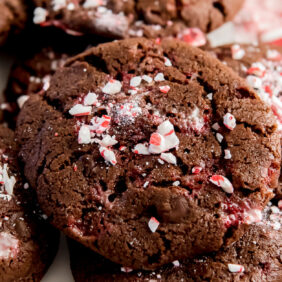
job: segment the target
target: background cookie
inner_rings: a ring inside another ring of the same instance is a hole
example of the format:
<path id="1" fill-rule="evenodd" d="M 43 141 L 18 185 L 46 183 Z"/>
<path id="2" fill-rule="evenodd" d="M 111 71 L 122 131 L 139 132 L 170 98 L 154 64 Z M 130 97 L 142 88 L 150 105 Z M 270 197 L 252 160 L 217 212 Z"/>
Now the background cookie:
<path id="1" fill-rule="evenodd" d="M 264 215 L 265 217 L 261 223 L 253 225 L 247 233 L 237 242 L 230 247 L 209 256 L 199 257 L 193 260 L 180 261 L 175 261 L 171 264 L 152 271 L 133 270 L 129 268 L 125 268 L 113 263 L 92 251 L 82 246 L 74 241 L 69 240 L 70 259 L 72 272 L 76 282 L 97 281 L 201 281 L 279 281 L 282 276 L 282 266 L 280 258 L 282 253 L 282 242 L 281 223 L 282 225 L 281 211 L 274 205 L 270 205 L 266 210 Z"/>
<path id="2" fill-rule="evenodd" d="M 56 26 L 73 35 L 92 34 L 98 34 L 106 37 L 115 38 L 140 37 L 142 36 L 149 37 L 180 36 L 185 35 L 185 28 L 190 27 L 196 27 L 205 32 L 212 30 L 232 19 L 241 7 L 244 1 L 242 0 L 222 0 L 218 1 L 208 0 L 195 0 L 183 1 L 165 0 L 149 1 L 145 0 L 133 1 L 90 0 L 80 1 L 65 0 L 61 1 L 41 0 L 34 0 L 37 7 L 34 12 L 34 23 L 43 26 Z"/>
<path id="3" fill-rule="evenodd" d="M 58 247 L 59 233 L 47 224 L 45 215 L 41 213 L 35 203 L 35 195 L 29 186 L 21 176 L 18 165 L 17 158 L 17 147 L 15 143 L 13 132 L 5 127 L 0 126 L 0 148 L 1 152 L 0 167 L 1 171 L 0 192 L 0 281 L 40 281 L 42 277 L 51 263 L 56 253 Z"/>
<path id="4" fill-rule="evenodd" d="M 274 117 L 268 107 L 247 87 L 246 83 L 229 69 L 207 54 L 184 43 L 166 39 L 160 44 L 144 39 L 133 39 L 99 45 L 68 61 L 65 67 L 58 70 L 51 79 L 50 86 L 46 93 L 30 97 L 23 107 L 18 119 L 17 135 L 22 146 L 20 154 L 25 164 L 25 174 L 37 192 L 40 204 L 54 225 L 70 236 L 115 262 L 135 268 L 151 269 L 172 261 L 216 250 L 237 240 L 249 224 L 260 220 L 263 207 L 272 196 L 271 189 L 277 186 L 280 164 L 280 144 Z"/>
<path id="5" fill-rule="evenodd" d="M 1 16 L 0 19 L 0 45 L 2 45 L 7 41 L 8 37 L 17 35 L 23 30 L 25 26 L 27 21 L 28 14 L 27 3 L 30 1 L 18 0 L 1 0 L 0 3 Z"/>

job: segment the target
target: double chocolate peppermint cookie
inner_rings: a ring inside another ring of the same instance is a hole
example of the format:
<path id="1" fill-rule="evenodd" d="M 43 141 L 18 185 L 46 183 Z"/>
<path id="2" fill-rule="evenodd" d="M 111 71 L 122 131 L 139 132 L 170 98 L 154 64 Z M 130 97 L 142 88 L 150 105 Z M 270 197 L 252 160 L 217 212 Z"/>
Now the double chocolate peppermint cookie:
<path id="1" fill-rule="evenodd" d="M 88 0 L 79 1 L 71 0 L 56 1 L 46 0 L 34 0 L 36 8 L 34 12 L 33 22 L 42 26 L 55 26 L 64 30 L 68 33 L 74 35 L 93 34 L 113 38 L 119 38 L 138 37 L 142 36 L 149 37 L 157 37 L 172 36 L 185 37 L 190 31 L 185 29 L 191 27 L 200 29 L 204 32 L 210 31 L 218 27 L 227 21 L 231 20 L 240 9 L 244 1 L 242 0 L 221 0 L 217 1 L 213 0 L 185 0 L 180 1 L 170 0 L 160 0 L 154 1 L 140 0 L 136 1 Z"/>
<path id="2" fill-rule="evenodd" d="M 59 237 L 59 233 L 46 223 L 46 215 L 42 214 L 36 205 L 34 192 L 29 188 L 29 184 L 25 182 L 21 175 L 17 160 L 17 147 L 15 143 L 13 131 L 1 126 L 0 127 L 0 224 L 0 281 L 40 281 L 46 271 L 51 263 L 57 251 Z"/>
<path id="3" fill-rule="evenodd" d="M 271 111 L 247 85 L 245 81 L 207 53 L 183 43 L 165 39 L 160 44 L 144 39 L 131 39 L 99 45 L 67 61 L 52 77 L 49 89 L 41 95 L 32 95 L 24 105 L 18 119 L 17 136 L 21 146 L 20 155 L 25 165 L 25 175 L 36 190 L 41 207 L 50 218 L 53 224 L 68 235 L 109 259 L 126 267 L 151 269 L 172 261 L 214 251 L 237 240 L 244 232 L 250 223 L 260 221 L 262 209 L 273 195 L 272 190 L 276 188 L 280 169 L 280 140 L 275 119 Z"/>
<path id="4" fill-rule="evenodd" d="M 153 271 L 133 270 L 111 262 L 98 254 L 88 249 L 73 241 L 69 241 L 71 267 L 74 278 L 76 282 L 94 281 L 189 281 L 250 281 L 258 282 L 263 281 L 280 281 L 282 277 L 282 264 L 280 258 L 282 254 L 282 235 L 281 231 L 282 217 L 282 212 L 274 205 L 269 205 L 263 215 L 263 221 L 258 224 L 254 224 L 244 236 L 237 242 L 231 246 L 216 253 L 208 256 L 199 257 L 192 260 L 176 261 Z"/>

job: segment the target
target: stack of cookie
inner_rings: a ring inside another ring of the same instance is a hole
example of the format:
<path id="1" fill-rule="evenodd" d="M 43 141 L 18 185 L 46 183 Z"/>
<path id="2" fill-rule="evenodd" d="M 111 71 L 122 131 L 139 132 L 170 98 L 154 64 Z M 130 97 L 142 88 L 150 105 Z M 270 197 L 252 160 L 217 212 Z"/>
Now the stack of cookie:
<path id="1" fill-rule="evenodd" d="M 0 198 L 3 208 L 0 224 L 0 281 L 39 281 L 55 255 L 59 230 L 68 237 L 71 270 L 75 281 L 282 281 L 282 233 L 282 190 L 279 184 L 281 154 L 282 104 L 280 98 L 282 91 L 282 55 L 280 26 L 273 32 L 268 28 L 270 19 L 266 18 L 263 29 L 248 28 L 258 19 L 246 19 L 246 15 L 254 1 L 223 0 L 173 1 L 52 0 L 17 1 L 25 4 L 27 9 L 19 8 L 27 23 L 21 24 L 22 32 L 15 38 L 13 26 L 19 26 L 16 10 L 10 4 L 14 1 L 3 0 L 5 11 L 13 12 L 14 19 L 4 18 L 3 49 L 21 43 L 4 95 L 2 126 L 0 130 L 2 188 Z M 229 45 L 215 46 L 213 42 L 221 42 L 220 31 L 210 32 L 218 28 L 225 29 L 231 26 L 235 32 L 233 41 Z M 280 21 L 279 1 L 267 5 L 275 23 Z M 243 44 L 235 42 L 242 31 L 256 40 L 255 44 Z"/>

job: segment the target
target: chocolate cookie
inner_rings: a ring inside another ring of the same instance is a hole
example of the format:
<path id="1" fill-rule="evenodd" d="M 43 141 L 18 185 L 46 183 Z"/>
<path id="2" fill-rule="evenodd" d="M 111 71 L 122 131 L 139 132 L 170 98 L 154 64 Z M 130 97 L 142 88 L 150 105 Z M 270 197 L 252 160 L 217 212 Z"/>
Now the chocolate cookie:
<path id="1" fill-rule="evenodd" d="M 24 28 L 27 21 L 28 14 L 27 9 L 26 1 L 22 0 L 1 0 L 0 3 L 0 9 L 1 13 L 0 22 L 0 45 L 3 45 L 12 34 L 14 36 L 20 33 Z"/>
<path id="2" fill-rule="evenodd" d="M 130 39 L 101 45 L 71 59 L 53 75 L 48 91 L 42 95 L 32 95 L 24 105 L 18 119 L 17 136 L 22 147 L 20 155 L 25 165 L 25 175 L 36 190 L 41 207 L 51 219 L 53 224 L 68 235 L 113 261 L 128 267 L 151 269 L 172 261 L 214 251 L 237 240 L 251 223 L 261 220 L 261 211 L 272 196 L 272 189 L 276 187 L 280 168 L 280 140 L 275 119 L 270 110 L 238 75 L 205 52 L 174 40 L 164 40 L 158 45 L 153 40 L 139 39 Z"/>
<path id="3" fill-rule="evenodd" d="M 51 263 L 57 251 L 59 237 L 59 233 L 46 223 L 46 217 L 38 208 L 35 203 L 35 196 L 28 183 L 22 178 L 17 160 L 17 144 L 16 146 L 13 132 L 3 126 L 0 126 L 0 147 L 1 151 L 0 166 L 0 186 L 0 260 L 1 264 L 0 271 L 0 281 L 40 281 L 46 271 Z"/>
<path id="4" fill-rule="evenodd" d="M 264 220 L 259 224 L 253 225 L 240 240 L 228 248 L 222 250 L 215 254 L 196 258 L 192 260 L 175 261 L 171 264 L 152 271 L 133 270 L 111 262 L 103 257 L 73 241 L 69 240 L 69 244 L 71 268 L 74 278 L 76 282 L 99 281 L 203 281 L 251 281 L 255 282 L 266 281 L 280 281 L 282 277 L 282 265 L 281 261 L 282 249 L 282 235 L 281 231 L 282 217 L 282 212 L 274 205 L 268 207 L 264 216 Z"/>
<path id="5" fill-rule="evenodd" d="M 210 50 L 217 58 L 226 64 L 239 74 L 242 77 L 246 78 L 248 84 L 256 91 L 263 101 L 269 105 L 277 119 L 278 129 L 282 136 L 282 104 L 281 100 L 282 94 L 282 81 L 281 77 L 282 65 L 282 48 L 265 45 L 256 46 L 250 45 L 240 45 L 237 44 L 233 45 L 220 47 Z M 277 191 L 276 194 L 278 198 L 282 198 L 282 178 Z"/>
<path id="6" fill-rule="evenodd" d="M 205 32 L 211 31 L 224 23 L 232 19 L 242 6 L 244 0 L 221 0 L 217 1 L 213 0 L 184 0 L 180 1 L 170 0 L 160 0 L 154 1 L 140 0 L 136 1 L 88 0 L 81 1 L 67 0 L 60 1 L 42 0 L 34 0 L 37 7 L 34 11 L 34 23 L 43 26 L 56 26 L 73 35 L 96 34 L 111 38 L 146 37 L 154 37 L 175 36 L 182 37 L 186 35 L 186 27 L 199 28 Z"/>

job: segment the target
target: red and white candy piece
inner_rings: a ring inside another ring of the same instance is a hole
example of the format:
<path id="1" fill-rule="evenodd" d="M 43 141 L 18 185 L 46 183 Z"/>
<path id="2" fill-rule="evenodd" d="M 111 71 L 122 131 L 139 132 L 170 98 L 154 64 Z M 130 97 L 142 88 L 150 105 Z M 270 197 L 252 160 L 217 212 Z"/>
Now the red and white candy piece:
<path id="1" fill-rule="evenodd" d="M 133 87 L 138 87 L 140 84 L 142 79 L 141 76 L 134 76 L 136 77 L 132 77 L 130 81 L 130 86 Z"/>
<path id="2" fill-rule="evenodd" d="M 47 16 L 48 14 L 47 10 L 41 7 L 37 7 L 34 11 L 33 22 L 35 24 L 40 24 L 46 21 Z"/>
<path id="3" fill-rule="evenodd" d="M 105 93 L 111 95 L 119 93 L 121 91 L 122 85 L 120 81 L 113 79 L 111 79 L 102 89 L 103 93 Z"/>
<path id="4" fill-rule="evenodd" d="M 235 60 L 239 60 L 243 58 L 245 54 L 244 48 L 243 50 L 240 46 L 241 45 L 236 44 L 231 47 L 232 57 Z"/>
<path id="5" fill-rule="evenodd" d="M 178 35 L 178 39 L 179 39 L 189 44 L 190 45 L 197 47 L 202 46 L 206 44 L 206 38 L 203 32 L 198 28 L 186 28 L 185 30 L 181 32 L 182 33 Z"/>
<path id="6" fill-rule="evenodd" d="M 167 94 L 169 92 L 170 88 L 170 86 L 168 85 L 163 85 L 165 86 L 160 86 L 159 88 L 162 93 Z"/>
<path id="7" fill-rule="evenodd" d="M 97 94 L 93 93 L 94 92 L 90 92 L 85 96 L 84 101 L 84 105 L 89 106 L 91 105 L 100 106 L 100 103 L 98 102 L 98 98 Z"/>
<path id="8" fill-rule="evenodd" d="M 244 270 L 244 266 L 237 264 L 228 264 L 228 270 L 233 273 L 243 273 L 245 269 Z"/>
<path id="9" fill-rule="evenodd" d="M 202 167 L 198 166 L 196 166 L 192 168 L 192 173 L 194 174 L 198 174 L 202 171 Z"/>
<path id="10" fill-rule="evenodd" d="M 226 113 L 223 118 L 223 122 L 226 127 L 230 130 L 233 130 L 236 126 L 236 121 L 235 117 L 231 114 L 230 113 Z"/>
<path id="11" fill-rule="evenodd" d="M 104 131 L 108 129 L 109 126 L 111 121 L 111 117 L 106 115 L 101 116 L 103 117 L 95 117 L 91 119 L 91 125 L 92 123 L 91 130 L 93 130 L 99 134 L 103 133 Z"/>
<path id="12" fill-rule="evenodd" d="M 101 141 L 100 140 L 100 145 L 106 147 L 112 146 L 118 143 L 118 142 L 115 138 L 115 136 L 105 135 Z"/>
<path id="13" fill-rule="evenodd" d="M 168 163 L 176 165 L 177 164 L 177 160 L 175 156 L 171 153 L 161 153 L 160 158 Z"/>
<path id="14" fill-rule="evenodd" d="M 91 143 L 91 133 L 89 128 L 90 127 L 86 125 L 82 125 L 79 130 L 78 137 L 78 143 L 81 144 L 87 144 Z"/>
<path id="15" fill-rule="evenodd" d="M 221 175 L 213 175 L 209 180 L 209 181 L 217 186 L 222 188 L 226 193 L 233 193 L 234 189 L 232 183 L 225 177 Z"/>
<path id="16" fill-rule="evenodd" d="M 146 155 L 150 155 L 150 153 L 148 147 L 144 144 L 140 143 L 136 145 L 135 146 L 133 150 L 133 151 L 135 154 Z"/>
<path id="17" fill-rule="evenodd" d="M 171 61 L 166 57 L 164 57 L 165 62 L 165 66 L 171 67 L 172 65 Z"/>
<path id="18" fill-rule="evenodd" d="M 279 209 L 282 210 L 282 200 L 279 200 L 278 205 Z"/>
<path id="19" fill-rule="evenodd" d="M 246 80 L 249 85 L 250 86 L 255 89 L 260 89 L 262 86 L 262 80 L 259 78 L 253 75 L 250 75 L 246 77 Z"/>
<path id="20" fill-rule="evenodd" d="M 19 240 L 9 233 L 5 232 L 0 232 L 0 259 L 4 259 L 2 260 L 13 258 L 18 254 L 19 250 Z"/>
<path id="21" fill-rule="evenodd" d="M 179 140 L 175 133 L 174 127 L 169 120 L 166 120 L 158 126 L 157 131 L 160 134 L 165 137 L 165 144 L 166 150 L 169 150 L 178 146 L 179 144 Z"/>
<path id="22" fill-rule="evenodd" d="M 251 224 L 261 222 L 262 218 L 262 214 L 261 210 L 257 209 L 251 209 L 247 211 L 244 214 L 244 222 L 247 224 Z"/>
<path id="23" fill-rule="evenodd" d="M 282 59 L 282 55 L 276 50 L 267 50 L 267 51 L 266 55 L 267 59 L 275 61 L 278 61 Z"/>
<path id="24" fill-rule="evenodd" d="M 101 155 L 105 160 L 106 161 L 112 164 L 113 165 L 115 165 L 117 163 L 115 155 L 113 151 L 105 147 L 101 146 L 99 149 Z"/>
<path id="25" fill-rule="evenodd" d="M 99 6 L 104 4 L 104 1 L 100 0 L 86 0 L 83 5 L 83 6 L 85 9 L 99 7 Z"/>
<path id="26" fill-rule="evenodd" d="M 133 271 L 133 269 L 129 267 L 121 267 L 121 272 L 129 273 Z"/>
<path id="27" fill-rule="evenodd" d="M 160 134 L 156 132 L 151 135 L 149 143 L 149 152 L 155 154 L 159 154 L 165 151 L 166 151 L 166 149 L 165 138 Z"/>
<path id="28" fill-rule="evenodd" d="M 253 63 L 251 67 L 247 70 L 247 74 L 252 75 L 258 76 L 259 77 L 263 77 L 265 74 L 266 69 L 264 65 L 262 63 L 258 62 L 257 63 Z"/>
<path id="29" fill-rule="evenodd" d="M 81 104 L 76 104 L 76 105 L 72 107 L 69 111 L 70 114 L 77 117 L 82 116 L 86 116 L 91 114 L 91 111 L 92 107 L 90 106 L 85 106 Z"/>
<path id="30" fill-rule="evenodd" d="M 159 222 L 155 217 L 151 217 L 148 223 L 148 226 L 152 233 L 154 233 L 157 229 L 160 223 Z"/>
<path id="31" fill-rule="evenodd" d="M 158 73 L 154 78 L 154 79 L 156 82 L 160 82 L 165 80 L 164 75 L 163 73 Z"/>

